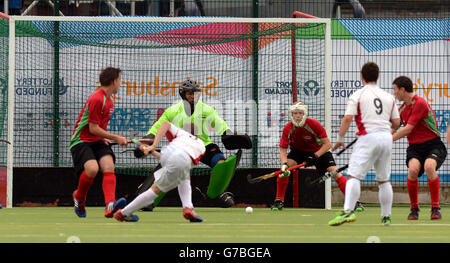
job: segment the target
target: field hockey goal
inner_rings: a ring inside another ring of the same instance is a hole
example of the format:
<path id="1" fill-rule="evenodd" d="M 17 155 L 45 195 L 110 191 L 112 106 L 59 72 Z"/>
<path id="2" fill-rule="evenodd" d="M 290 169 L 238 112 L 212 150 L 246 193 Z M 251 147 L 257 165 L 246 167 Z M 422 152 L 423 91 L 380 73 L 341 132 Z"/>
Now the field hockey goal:
<path id="1" fill-rule="evenodd" d="M 8 168 L 8 181 L 12 181 L 12 167 L 71 167 L 72 163 L 69 147 L 70 138 L 80 111 L 89 95 L 99 86 L 98 76 L 101 69 L 108 66 L 122 68 L 122 84 L 118 94 L 114 97 L 115 107 L 108 129 L 112 132 L 128 137 L 142 137 L 167 108 L 180 100 L 177 88 L 183 80 L 189 78 L 198 81 L 202 90 L 201 100 L 215 109 L 233 131 L 250 135 L 254 144 L 253 150 L 244 150 L 239 168 L 275 168 L 280 166 L 279 155 L 279 143 L 282 129 L 289 120 L 288 109 L 293 101 L 302 101 L 309 106 L 309 116 L 321 122 L 330 134 L 331 123 L 330 96 L 331 70 L 331 19 L 311 18 L 263 18 L 163 17 L 62 17 L 10 16 L 9 21 L 1 19 L 1 77 L 2 91 L 0 95 L 2 104 L 0 137 L 8 138 L 12 145 L 0 145 L 1 165 Z M 116 165 L 122 172 L 146 175 L 150 167 L 156 166 L 157 159 L 137 159 L 131 154 L 120 154 L 119 145 L 116 151 Z M 232 155 L 236 151 L 226 151 L 213 127 L 209 130 L 212 141 L 220 146 L 226 156 Z M 209 167 L 201 165 L 192 172 L 200 174 L 209 172 Z M 7 204 L 11 205 L 12 187 L 9 183 Z"/>

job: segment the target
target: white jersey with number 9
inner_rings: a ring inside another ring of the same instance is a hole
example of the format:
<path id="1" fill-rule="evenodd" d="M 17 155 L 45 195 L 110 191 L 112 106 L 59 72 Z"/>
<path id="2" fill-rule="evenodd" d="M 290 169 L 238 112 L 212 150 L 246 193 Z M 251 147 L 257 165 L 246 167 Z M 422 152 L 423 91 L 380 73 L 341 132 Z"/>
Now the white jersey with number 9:
<path id="1" fill-rule="evenodd" d="M 376 85 L 366 85 L 361 89 L 352 94 L 348 99 L 345 115 L 351 115 L 355 116 L 355 120 L 358 130 L 357 135 L 364 135 L 370 133 L 381 131 L 384 131 L 391 132 L 391 121 L 389 120 L 399 118 L 399 112 L 395 102 L 395 99 L 393 95 L 383 90 Z"/>

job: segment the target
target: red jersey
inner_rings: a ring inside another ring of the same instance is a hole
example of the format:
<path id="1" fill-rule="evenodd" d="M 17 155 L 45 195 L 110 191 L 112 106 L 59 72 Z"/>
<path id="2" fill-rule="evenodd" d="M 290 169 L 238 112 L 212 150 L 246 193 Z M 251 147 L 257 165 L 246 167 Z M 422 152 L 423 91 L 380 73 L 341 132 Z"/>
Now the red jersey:
<path id="1" fill-rule="evenodd" d="M 107 126 L 113 113 L 114 107 L 114 103 L 110 96 L 108 98 L 106 92 L 102 89 L 100 89 L 95 92 L 89 97 L 80 113 L 73 132 L 70 143 L 70 148 L 82 142 L 92 142 L 102 140 L 105 138 L 93 135 L 89 130 L 89 123 L 98 124 L 102 129 L 107 130 Z"/>
<path id="2" fill-rule="evenodd" d="M 285 125 L 280 142 L 279 146 L 282 148 L 288 148 L 289 145 L 291 150 L 310 152 L 315 152 L 319 150 L 323 144 L 320 140 L 328 137 L 325 128 L 316 120 L 311 118 L 307 118 L 303 127 L 295 127 L 291 121 Z"/>
<path id="3" fill-rule="evenodd" d="M 435 114 L 425 99 L 416 95 L 412 98 L 412 102 L 410 105 L 402 104 L 399 109 L 401 121 L 405 127 L 408 124 L 412 125 L 415 127 L 407 137 L 409 144 L 417 144 L 425 142 L 440 136 L 440 134 Z"/>

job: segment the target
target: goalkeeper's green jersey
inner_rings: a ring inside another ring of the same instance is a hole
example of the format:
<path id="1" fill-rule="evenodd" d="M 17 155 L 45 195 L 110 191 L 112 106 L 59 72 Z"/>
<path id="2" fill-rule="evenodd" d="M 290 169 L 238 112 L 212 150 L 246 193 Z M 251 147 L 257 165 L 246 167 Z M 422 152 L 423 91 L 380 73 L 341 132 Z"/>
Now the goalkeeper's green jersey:
<path id="1" fill-rule="evenodd" d="M 161 124 L 167 121 L 172 123 L 177 127 L 182 128 L 184 124 L 189 122 L 194 123 L 198 132 L 198 137 L 203 141 L 205 146 L 206 146 L 212 143 L 212 141 L 209 136 L 209 130 L 211 126 L 215 130 L 217 134 L 222 135 L 228 128 L 226 122 L 222 119 L 219 116 L 215 109 L 199 100 L 195 105 L 193 114 L 190 116 L 186 115 L 183 99 L 177 103 L 166 109 L 156 123 L 155 122 L 146 135 L 152 134 L 156 135 L 157 131 Z"/>

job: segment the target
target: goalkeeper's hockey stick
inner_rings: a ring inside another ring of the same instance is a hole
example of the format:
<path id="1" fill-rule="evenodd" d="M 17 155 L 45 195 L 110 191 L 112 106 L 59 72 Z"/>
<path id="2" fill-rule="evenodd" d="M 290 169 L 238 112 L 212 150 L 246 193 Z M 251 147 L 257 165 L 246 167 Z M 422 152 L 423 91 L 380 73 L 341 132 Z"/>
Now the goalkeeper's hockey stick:
<path id="1" fill-rule="evenodd" d="M 310 182 L 311 185 L 316 184 L 320 184 L 326 181 L 327 179 L 332 177 L 344 170 L 348 168 L 348 164 L 344 166 L 339 168 L 336 170 L 331 172 L 327 172 L 322 176 Z"/>
<path id="2" fill-rule="evenodd" d="M 268 174 L 253 178 L 252 178 L 250 173 L 247 177 L 248 182 L 252 184 L 275 177 L 284 172 L 280 170 Z M 289 170 L 289 171 L 297 169 L 306 165 L 307 163 L 305 162 L 288 168 L 285 170 Z"/>

